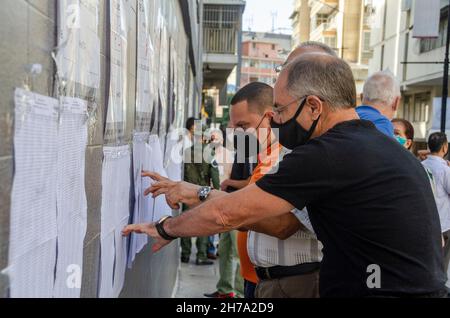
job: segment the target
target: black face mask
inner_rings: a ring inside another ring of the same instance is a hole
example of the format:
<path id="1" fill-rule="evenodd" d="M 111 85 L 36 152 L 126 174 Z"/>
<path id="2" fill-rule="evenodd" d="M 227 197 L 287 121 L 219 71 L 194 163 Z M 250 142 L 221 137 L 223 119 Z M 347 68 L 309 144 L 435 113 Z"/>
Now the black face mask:
<path id="1" fill-rule="evenodd" d="M 288 149 L 292 150 L 298 146 L 304 145 L 309 141 L 317 126 L 320 117 L 314 122 L 309 131 L 305 130 L 297 121 L 297 119 L 300 115 L 306 103 L 306 97 L 293 117 L 285 123 L 281 124 L 276 123 L 272 118 L 271 125 L 272 129 L 278 129 L 279 135 L 279 141 L 281 145 Z"/>

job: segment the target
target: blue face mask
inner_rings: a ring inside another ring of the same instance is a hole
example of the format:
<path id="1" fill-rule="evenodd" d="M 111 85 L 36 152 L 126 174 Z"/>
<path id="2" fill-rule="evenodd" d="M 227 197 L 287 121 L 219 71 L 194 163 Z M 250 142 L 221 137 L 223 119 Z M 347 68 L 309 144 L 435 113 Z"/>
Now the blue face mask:
<path id="1" fill-rule="evenodd" d="M 407 141 L 407 139 L 400 136 L 396 136 L 396 140 L 403 146 L 405 146 Z"/>

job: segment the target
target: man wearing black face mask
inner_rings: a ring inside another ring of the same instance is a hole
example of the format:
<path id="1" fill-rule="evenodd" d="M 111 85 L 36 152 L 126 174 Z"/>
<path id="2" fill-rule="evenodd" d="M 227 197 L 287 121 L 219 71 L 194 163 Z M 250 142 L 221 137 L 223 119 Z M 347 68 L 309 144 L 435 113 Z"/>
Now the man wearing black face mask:
<path id="1" fill-rule="evenodd" d="M 169 204 L 174 207 L 180 202 L 198 206 L 181 216 L 153 224 L 130 225 L 123 230 L 125 235 L 134 231 L 148 234 L 156 240 L 153 250 L 158 251 L 176 237 L 207 235 L 245 226 L 267 218 L 282 215 L 294 208 L 301 209 L 307 206 L 313 227 L 324 247 L 320 278 L 320 297 L 442 297 L 446 294 L 442 255 L 439 216 L 426 173 L 420 164 L 395 141 L 385 137 L 372 123 L 360 120 L 356 112 L 356 90 L 351 69 L 342 59 L 322 54 L 306 54 L 291 62 L 282 72 L 275 87 L 275 105 L 274 126 L 280 127 L 280 143 L 294 149 L 280 164 L 277 172 L 266 176 L 256 183 L 232 194 L 215 191 L 202 200 L 195 197 L 198 188 L 192 186 L 183 191 L 192 193 L 180 197 L 177 193 L 177 185 L 162 179 L 152 191 L 156 194 L 165 193 Z"/>

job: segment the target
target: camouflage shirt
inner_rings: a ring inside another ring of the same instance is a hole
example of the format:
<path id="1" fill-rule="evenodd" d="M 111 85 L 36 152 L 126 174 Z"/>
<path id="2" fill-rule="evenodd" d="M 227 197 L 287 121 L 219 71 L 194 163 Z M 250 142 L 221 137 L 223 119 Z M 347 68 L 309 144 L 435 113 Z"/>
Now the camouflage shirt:
<path id="1" fill-rule="evenodd" d="M 205 149 L 211 149 L 211 153 L 205 161 L 202 155 L 201 163 L 195 163 L 194 158 L 194 146 L 193 146 L 185 151 L 185 157 L 186 161 L 184 171 L 184 180 L 190 183 L 202 186 L 211 186 L 215 189 L 220 189 L 220 183 L 218 165 L 214 158 L 214 152 L 212 148 L 206 145 L 203 148 L 203 154 L 205 151 Z"/>

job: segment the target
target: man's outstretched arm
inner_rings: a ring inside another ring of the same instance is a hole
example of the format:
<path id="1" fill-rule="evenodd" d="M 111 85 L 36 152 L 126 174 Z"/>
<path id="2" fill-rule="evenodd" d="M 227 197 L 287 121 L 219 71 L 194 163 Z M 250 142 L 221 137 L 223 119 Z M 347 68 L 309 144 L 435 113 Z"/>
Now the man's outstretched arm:
<path id="1" fill-rule="evenodd" d="M 270 217 L 274 217 L 288 213 L 293 209 L 292 205 L 286 201 L 270 194 L 262 190 L 255 185 L 250 185 L 243 189 L 234 193 L 214 198 L 179 216 L 166 221 L 164 228 L 169 235 L 177 237 L 186 237 L 207 236 L 232 230 L 244 227 Z M 135 232 L 148 234 L 156 240 L 153 250 L 157 251 L 169 243 L 161 238 L 155 228 L 154 224 L 142 224 L 140 225 L 130 225 L 124 229 L 123 234 L 127 235 L 134 231 Z"/>

